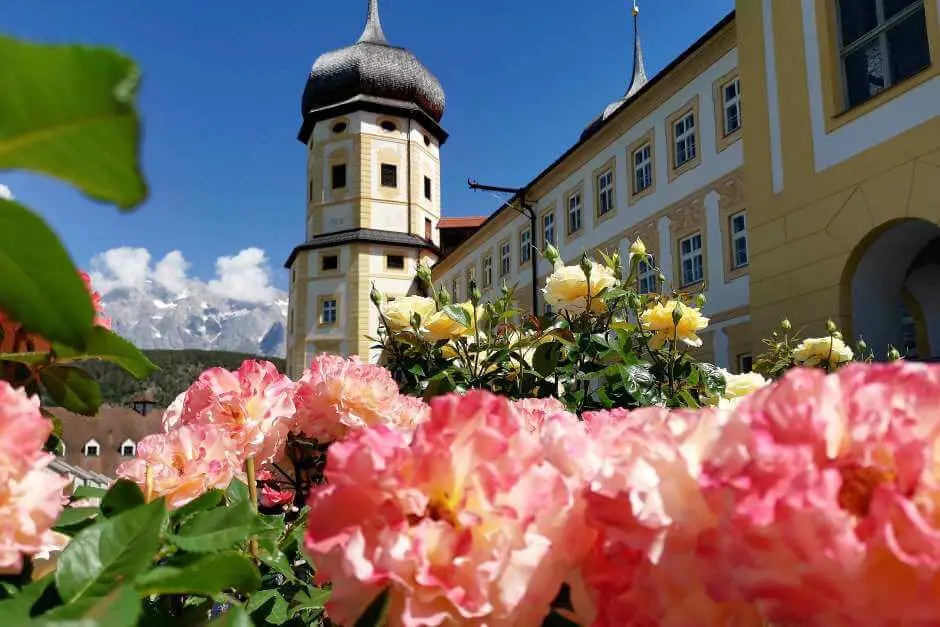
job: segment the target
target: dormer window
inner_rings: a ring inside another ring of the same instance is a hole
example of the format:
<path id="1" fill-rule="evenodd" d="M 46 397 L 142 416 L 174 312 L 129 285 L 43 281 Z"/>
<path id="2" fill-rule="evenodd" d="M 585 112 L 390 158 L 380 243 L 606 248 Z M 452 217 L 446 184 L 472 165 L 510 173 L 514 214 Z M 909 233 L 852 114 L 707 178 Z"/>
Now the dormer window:
<path id="1" fill-rule="evenodd" d="M 125 439 L 120 448 L 120 453 L 122 457 L 134 457 L 136 453 L 136 446 L 133 440 L 129 439 Z"/>
<path id="2" fill-rule="evenodd" d="M 100 457 L 100 445 L 96 439 L 92 439 L 85 443 L 83 448 L 83 452 L 85 457 Z"/>

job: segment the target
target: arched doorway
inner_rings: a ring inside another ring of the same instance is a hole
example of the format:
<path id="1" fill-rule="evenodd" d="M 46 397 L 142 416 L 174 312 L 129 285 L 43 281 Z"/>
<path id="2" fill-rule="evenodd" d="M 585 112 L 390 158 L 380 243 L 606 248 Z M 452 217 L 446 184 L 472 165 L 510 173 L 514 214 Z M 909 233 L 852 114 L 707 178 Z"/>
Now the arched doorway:
<path id="1" fill-rule="evenodd" d="M 918 219 L 904 219 L 886 224 L 873 232 L 861 242 L 851 256 L 844 275 L 843 288 L 849 291 L 843 303 L 850 307 L 852 336 L 864 338 L 879 359 L 883 358 L 890 344 L 912 359 L 940 359 L 940 227 L 926 220 Z"/>

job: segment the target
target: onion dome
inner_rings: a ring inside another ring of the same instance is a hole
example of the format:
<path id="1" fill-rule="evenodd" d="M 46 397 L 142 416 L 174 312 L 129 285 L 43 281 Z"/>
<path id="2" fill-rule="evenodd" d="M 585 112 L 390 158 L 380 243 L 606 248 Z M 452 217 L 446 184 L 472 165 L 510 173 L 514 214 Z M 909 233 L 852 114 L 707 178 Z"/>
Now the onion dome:
<path id="1" fill-rule="evenodd" d="M 635 1 L 632 13 L 634 28 L 634 47 L 633 70 L 630 82 L 624 97 L 608 105 L 603 112 L 588 125 L 581 135 L 582 141 L 598 130 L 603 123 L 617 111 L 629 100 L 639 92 L 648 82 L 640 38 L 638 22 L 639 8 Z"/>
<path id="2" fill-rule="evenodd" d="M 351 46 L 325 53 L 317 59 L 310 73 L 302 99 L 302 114 L 306 120 L 313 111 L 339 104 L 360 96 L 414 104 L 437 123 L 442 118 L 445 106 L 445 94 L 439 81 L 410 51 L 389 44 L 383 31 L 379 15 L 378 0 L 370 0 L 365 28 L 357 43 Z"/>

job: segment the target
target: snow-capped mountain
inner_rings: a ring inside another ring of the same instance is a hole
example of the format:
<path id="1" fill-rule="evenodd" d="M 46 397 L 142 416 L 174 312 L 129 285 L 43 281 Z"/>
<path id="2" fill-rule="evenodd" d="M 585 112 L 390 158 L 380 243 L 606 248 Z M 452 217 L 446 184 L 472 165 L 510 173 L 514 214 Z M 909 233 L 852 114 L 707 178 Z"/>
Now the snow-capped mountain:
<path id="1" fill-rule="evenodd" d="M 274 357 L 284 357 L 286 350 L 286 323 L 288 308 L 287 294 L 278 290 L 276 299 L 263 303 L 246 303 L 222 297 L 212 293 L 204 283 L 193 282 L 180 292 L 172 293 L 148 279 L 142 289 L 113 289 L 102 297 L 105 314 L 111 318 L 114 331 L 141 348 L 150 349 L 193 349 L 234 351 Z"/>

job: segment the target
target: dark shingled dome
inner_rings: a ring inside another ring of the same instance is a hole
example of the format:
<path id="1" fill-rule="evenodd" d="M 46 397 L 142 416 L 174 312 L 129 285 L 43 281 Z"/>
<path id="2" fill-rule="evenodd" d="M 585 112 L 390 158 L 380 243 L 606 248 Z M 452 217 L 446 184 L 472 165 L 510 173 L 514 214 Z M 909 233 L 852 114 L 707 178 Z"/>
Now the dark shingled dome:
<path id="1" fill-rule="evenodd" d="M 311 111 L 340 103 L 361 95 L 408 102 L 417 105 L 437 122 L 441 121 L 445 106 L 445 95 L 440 82 L 413 54 L 402 48 L 391 46 L 386 40 L 379 17 L 377 0 L 370 0 L 366 25 L 362 35 L 355 45 L 325 53 L 317 59 L 308 78 L 302 100 L 302 114 L 306 117 Z"/>

